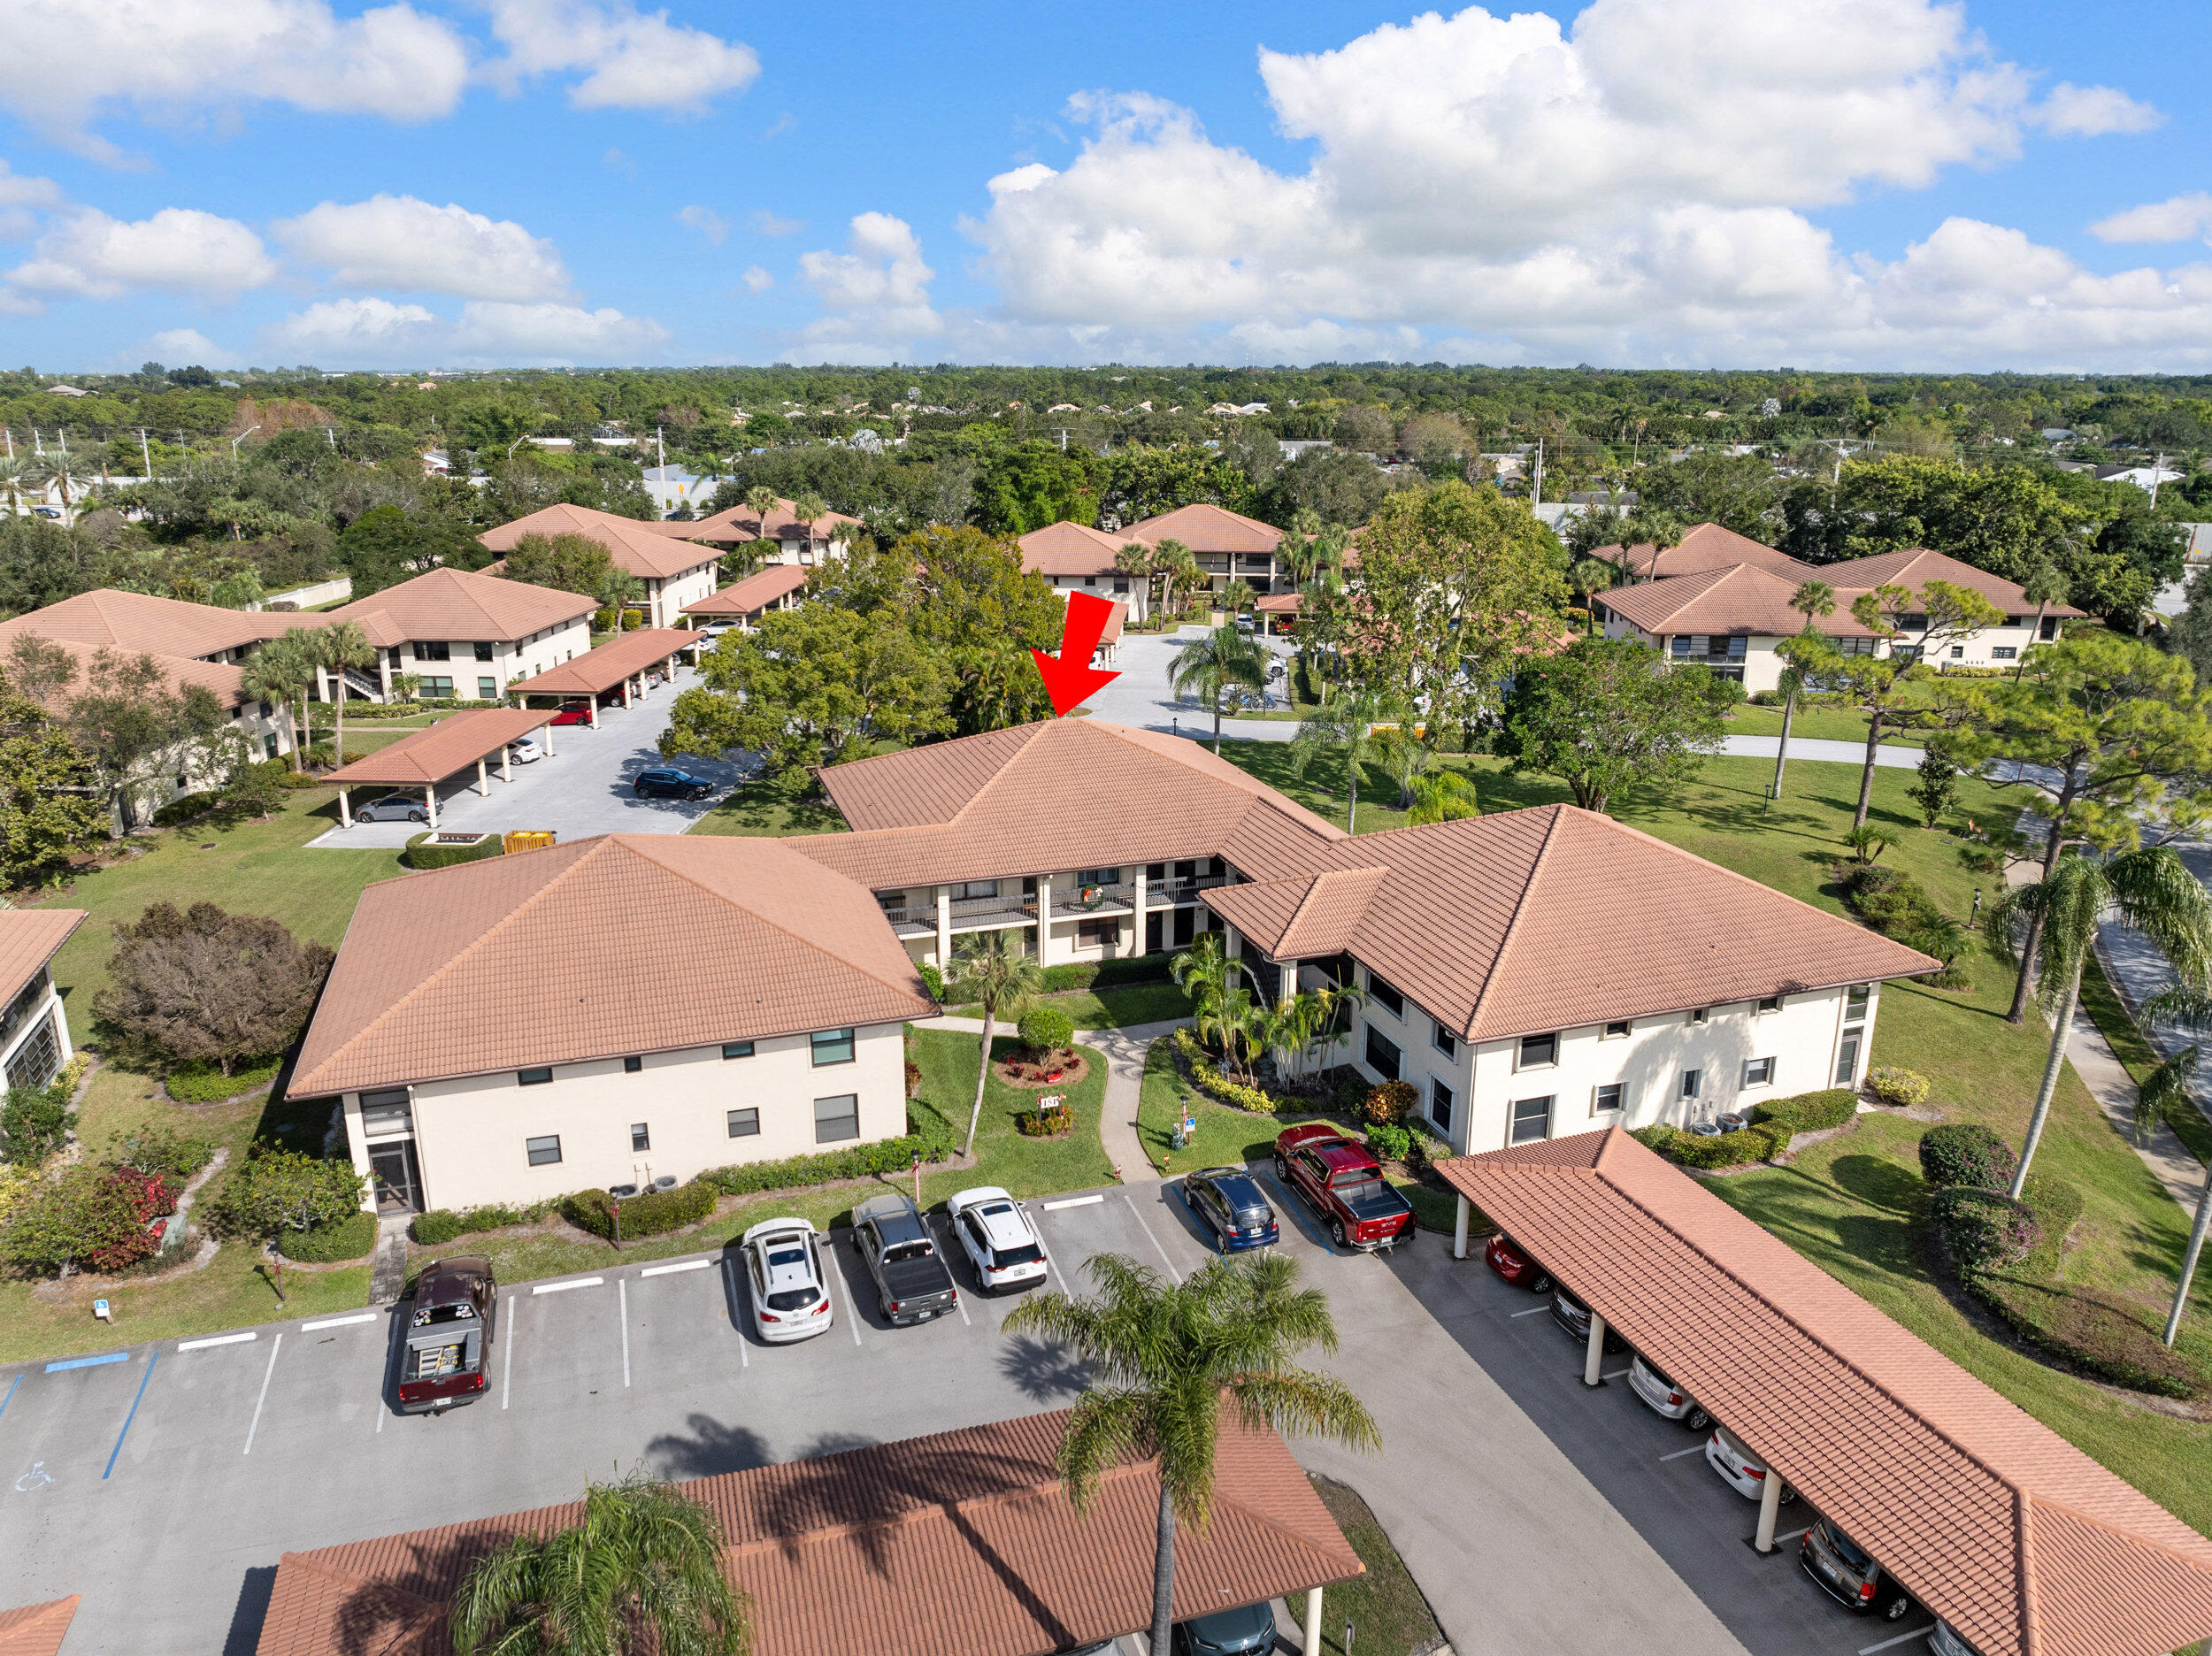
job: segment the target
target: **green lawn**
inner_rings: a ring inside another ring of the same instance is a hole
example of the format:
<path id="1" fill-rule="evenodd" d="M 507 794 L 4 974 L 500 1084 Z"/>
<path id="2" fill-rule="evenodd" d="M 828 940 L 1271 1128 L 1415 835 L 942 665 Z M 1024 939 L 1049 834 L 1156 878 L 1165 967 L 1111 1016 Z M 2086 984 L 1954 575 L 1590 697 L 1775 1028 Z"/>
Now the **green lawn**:
<path id="1" fill-rule="evenodd" d="M 1363 1499 L 1347 1484 L 1309 1474 L 1316 1491 L 1366 1568 L 1366 1574 L 1325 1590 L 1323 1599 L 1321 1651 L 1330 1656 L 1402 1656 L 1430 1648 L 1441 1636 L 1426 1600 L 1387 1535 Z M 1343 1629 L 1348 1620 L 1355 1628 L 1353 1652 L 1343 1648 Z M 1294 1595 L 1289 1606 L 1294 1616 L 1303 1616 L 1304 1604 Z"/>
<path id="2" fill-rule="evenodd" d="M 780 790 L 757 780 L 741 784 L 687 830 L 694 834 L 778 837 L 847 831 L 842 816 L 826 801 L 796 800 Z"/>
<path id="3" fill-rule="evenodd" d="M 1125 1027 L 1191 1016 L 1191 1002 L 1182 990 L 1172 983 L 1147 983 L 1049 994 L 1038 997 L 1032 1004 L 1066 1010 L 1078 1031 Z M 953 1016 L 979 1018 L 983 1015 L 980 1003 L 948 1008 Z"/>
<path id="4" fill-rule="evenodd" d="M 1793 742 L 1799 739 L 1853 742 L 1863 747 L 1868 725 L 1864 715 L 1842 709 L 1800 708 L 1790 721 Z M 1735 709 L 1731 717 L 1730 734 L 1778 736 L 1782 731 L 1782 709 L 1745 704 Z M 1913 731 L 1885 731 L 1883 744 L 1915 747 L 1924 746 L 1926 732 Z"/>

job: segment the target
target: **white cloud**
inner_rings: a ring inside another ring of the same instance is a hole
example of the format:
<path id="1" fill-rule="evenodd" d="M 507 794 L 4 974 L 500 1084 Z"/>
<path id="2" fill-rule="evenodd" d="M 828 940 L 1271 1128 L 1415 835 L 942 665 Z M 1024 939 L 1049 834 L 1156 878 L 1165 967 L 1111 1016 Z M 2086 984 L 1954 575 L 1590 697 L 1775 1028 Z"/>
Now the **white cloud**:
<path id="1" fill-rule="evenodd" d="M 750 48 L 698 29 L 670 23 L 666 12 L 641 15 L 627 0 L 491 0 L 492 33 L 508 50 L 508 57 L 491 66 L 494 77 L 511 85 L 518 78 L 556 72 L 583 70 L 589 72 L 569 89 L 569 102 L 577 109 L 649 109 L 695 112 L 705 110 L 721 94 L 743 90 L 759 75 L 759 59 Z"/>
<path id="2" fill-rule="evenodd" d="M 196 329 L 186 327 L 160 331 L 152 335 L 150 343 L 156 358 L 179 365 L 223 364 L 234 361 L 230 355 Z"/>
<path id="3" fill-rule="evenodd" d="M 1458 355 L 1491 361 L 1747 362 L 2055 361 L 2154 340 L 2211 357 L 2185 273 L 2100 278 L 2011 231 L 1953 219 L 1891 263 L 1840 251 L 1808 214 L 1868 194 L 1924 188 L 1947 169 L 2012 160 L 2027 135 L 2139 130 L 2158 116 L 2116 90 L 2059 86 L 2038 104 L 2028 71 L 1993 57 L 1956 6 L 1924 0 L 1595 0 L 1566 29 L 1540 13 L 1497 17 L 1479 7 L 1379 27 L 1332 51 L 1259 54 L 1259 70 L 1280 132 L 1312 146 L 1303 171 L 1284 171 L 1210 138 L 1194 113 L 1143 93 L 1078 95 L 1067 110 L 1091 134 L 1064 168 L 1032 162 L 990 180 L 988 212 L 962 227 L 980 244 L 1002 309 L 944 324 L 966 355 L 995 355 L 1020 341 L 1032 355 L 1078 360 Z M 802 264 L 832 310 L 816 338 L 881 339 L 886 329 L 834 324 L 863 310 L 841 280 L 856 257 L 810 255 Z"/>
<path id="4" fill-rule="evenodd" d="M 141 221 L 121 222 L 96 209 L 71 209 L 54 220 L 35 244 L 31 258 L 6 272 L 5 281 L 19 292 L 35 296 L 114 299 L 149 289 L 225 299 L 268 282 L 277 272 L 259 237 L 244 224 L 196 210 L 166 208 Z"/>
<path id="5" fill-rule="evenodd" d="M 2162 203 L 2144 204 L 2117 213 L 2088 226 L 2091 234 L 2108 242 L 2169 242 L 2193 239 L 2212 229 L 2212 193 L 2200 191 L 2174 196 Z"/>
<path id="6" fill-rule="evenodd" d="M 343 205 L 327 200 L 297 218 L 275 223 L 271 232 L 298 263 L 326 271 L 339 286 L 443 293 L 466 297 L 513 301 L 556 299 L 568 296 L 569 275 L 553 242 L 534 236 L 518 222 L 495 220 L 450 203 L 442 208 L 410 196 L 379 195 L 366 201 Z"/>
<path id="7" fill-rule="evenodd" d="M 741 280 L 748 293 L 757 295 L 773 288 L 775 280 L 772 274 L 762 266 L 755 264 L 747 268 L 742 273 Z"/>
<path id="8" fill-rule="evenodd" d="M 729 222 L 722 216 L 705 207 L 695 204 L 684 206 L 675 216 L 680 222 L 700 232 L 710 244 L 719 246 L 726 241 L 730 228 Z"/>
<path id="9" fill-rule="evenodd" d="M 804 227 L 803 220 L 780 218 L 768 209 L 757 209 L 752 216 L 755 227 L 759 234 L 772 238 L 779 238 L 794 234 Z"/>
<path id="10" fill-rule="evenodd" d="M 27 236 L 37 224 L 37 213 L 61 207 L 65 198 L 60 188 L 49 179 L 16 173 L 4 159 L 0 159 L 0 240 L 15 240 Z"/>
<path id="11" fill-rule="evenodd" d="M 372 114 L 410 123 L 448 114 L 457 104 L 467 76 L 467 46 L 451 25 L 401 3 L 373 7 L 352 18 L 339 18 L 326 0 L 40 0 L 8 9 L 8 50 L 0 56 L 0 105 L 50 137 L 113 158 L 115 150 L 84 127 L 105 106 L 121 104 L 151 113 L 209 110 L 226 112 L 242 102 L 266 101 L 319 113 Z"/>
<path id="12" fill-rule="evenodd" d="M 826 314 L 803 330 L 801 346 L 826 361 L 888 361 L 909 353 L 913 341 L 939 334 L 943 323 L 931 303 L 928 287 L 935 272 L 924 262 L 918 241 L 906 221 L 872 211 L 851 219 L 846 253 L 816 250 L 800 255 L 802 279 L 821 302 Z"/>
<path id="13" fill-rule="evenodd" d="M 518 303 L 472 300 L 449 321 L 424 306 L 373 296 L 319 302 L 262 331 L 263 349 L 332 367 L 550 365 L 634 363 L 654 353 L 669 335 L 659 324 L 607 308 L 594 310 L 555 303 Z"/>

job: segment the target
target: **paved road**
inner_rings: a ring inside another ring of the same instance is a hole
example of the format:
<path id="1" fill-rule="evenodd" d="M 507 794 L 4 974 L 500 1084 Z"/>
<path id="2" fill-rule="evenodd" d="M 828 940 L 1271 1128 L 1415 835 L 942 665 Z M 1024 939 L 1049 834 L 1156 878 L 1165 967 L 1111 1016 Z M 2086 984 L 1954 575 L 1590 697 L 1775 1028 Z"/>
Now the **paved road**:
<path id="1" fill-rule="evenodd" d="M 749 1333 L 736 1280 L 718 1254 L 524 1286 L 504 1294 L 488 1395 L 444 1418 L 396 1417 L 385 1406 L 396 1327 L 386 1314 L 261 1326 L 234 1344 L 133 1348 L 96 1367 L 0 1372 L 1 1605 L 84 1593 L 71 1650 L 158 1656 L 250 1652 L 280 1553 L 572 1498 L 585 1480 L 634 1468 L 687 1478 L 1014 1415 L 1067 1402 L 1077 1377 L 1057 1350 L 998 1336 L 1006 1304 L 964 1293 L 963 1314 L 914 1330 L 890 1330 L 861 1304 L 864 1273 L 840 1238 L 834 1326 L 803 1346 L 764 1347 Z M 1461 1652 L 1655 1650 L 1687 1656 L 1847 1656 L 1923 1624 L 1870 1625 L 1845 1615 L 1803 1582 L 1791 1555 L 1761 1560 L 1743 1545 L 1755 1511 L 1704 1467 L 1695 1438 L 1650 1414 L 1619 1380 L 1592 1394 L 1579 1385 L 1580 1351 L 1532 1300 L 1427 1235 L 1390 1257 L 1340 1255 L 1278 1193 L 1287 1250 L 1330 1294 L 1345 1342 L 1333 1367 L 1356 1384 L 1381 1421 L 1386 1448 L 1376 1458 L 1300 1443 L 1300 1459 L 1359 1488 L 1397 1541 Z M 1080 1260 L 1109 1249 L 1181 1275 L 1208 1257 L 1174 1187 L 1148 1184 L 1031 1204 L 1062 1285 Z"/>
<path id="2" fill-rule="evenodd" d="M 638 771 L 663 762 L 654 744 L 667 724 L 669 705 L 677 693 L 697 680 L 692 669 L 679 667 L 673 683 L 658 687 L 630 709 L 603 708 L 600 728 L 565 725 L 552 731 L 553 755 L 513 769 L 513 781 L 502 782 L 494 766 L 486 795 L 476 794 L 472 771 L 441 786 L 440 829 L 461 832 L 554 829 L 563 842 L 604 832 L 683 833 L 711 808 L 722 793 L 739 780 L 735 763 L 683 760 L 681 766 L 716 783 L 718 794 L 703 801 L 635 798 L 629 785 Z M 309 843 L 317 847 L 396 847 L 425 830 L 417 823 L 373 823 L 331 830 Z"/>

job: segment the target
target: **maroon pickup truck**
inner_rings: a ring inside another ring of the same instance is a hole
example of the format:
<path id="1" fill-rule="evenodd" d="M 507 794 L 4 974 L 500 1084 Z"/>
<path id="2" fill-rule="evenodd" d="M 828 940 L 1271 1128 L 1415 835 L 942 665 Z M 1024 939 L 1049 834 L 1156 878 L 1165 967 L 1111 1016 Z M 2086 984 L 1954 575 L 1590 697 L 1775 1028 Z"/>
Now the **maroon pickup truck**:
<path id="1" fill-rule="evenodd" d="M 1325 1123 L 1314 1123 L 1286 1129 L 1276 1139 L 1272 1163 L 1278 1177 L 1295 1191 L 1326 1224 L 1337 1246 L 1368 1250 L 1392 1245 L 1413 1232 L 1416 1222 L 1409 1201 L 1385 1180 L 1380 1166 L 1364 1146 Z"/>
<path id="2" fill-rule="evenodd" d="M 400 1413 L 410 1414 L 442 1409 L 473 1401 L 487 1390 L 489 1348 L 496 1329 L 497 1292 L 492 1264 L 483 1256 L 460 1255 L 432 1261 L 422 1269 L 416 1284 L 397 1388 Z"/>

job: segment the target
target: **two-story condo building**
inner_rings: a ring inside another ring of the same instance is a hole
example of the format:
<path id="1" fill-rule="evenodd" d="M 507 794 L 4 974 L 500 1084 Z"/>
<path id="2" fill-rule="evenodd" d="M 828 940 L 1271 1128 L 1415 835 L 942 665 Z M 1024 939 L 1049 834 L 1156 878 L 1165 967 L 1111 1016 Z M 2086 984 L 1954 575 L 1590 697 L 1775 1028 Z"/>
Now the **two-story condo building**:
<path id="1" fill-rule="evenodd" d="M 606 547 L 615 567 L 638 578 L 645 592 L 640 604 L 649 628 L 680 626 L 684 607 L 715 592 L 721 555 L 718 549 L 670 532 L 696 528 L 696 525 L 655 525 L 581 506 L 558 502 L 484 533 L 479 539 L 488 548 L 504 555 L 527 535 L 578 534 Z"/>
<path id="2" fill-rule="evenodd" d="M 1118 536 L 1064 519 L 1018 539 L 1024 571 L 1043 576 L 1064 598 L 1078 590 L 1126 605 L 1127 618 L 1141 624 L 1149 613 L 1150 579 L 1129 573 L 1118 566 L 1118 553 L 1135 538 L 1130 535 Z"/>
<path id="3" fill-rule="evenodd" d="M 693 522 L 666 521 L 656 526 L 659 533 L 721 548 L 743 548 L 758 563 L 782 563 L 810 567 L 844 555 L 852 531 L 861 527 L 858 518 L 827 511 L 808 523 L 798 519 L 794 501 L 780 499 L 764 516 L 742 504 Z"/>
<path id="4" fill-rule="evenodd" d="M 1271 525 L 1213 504 L 1202 502 L 1181 507 L 1139 522 L 1120 533 L 1120 540 L 1133 540 L 1154 546 L 1170 539 L 1188 546 L 1217 597 L 1233 579 L 1243 579 L 1260 595 L 1293 588 L 1288 572 L 1279 566 L 1277 556 L 1283 532 Z"/>
<path id="5" fill-rule="evenodd" d="M 590 618 L 598 605 L 588 597 L 488 574 L 438 569 L 317 617 L 295 618 L 321 624 L 357 622 L 377 651 L 375 665 L 343 672 L 344 694 L 388 701 L 399 674 L 415 674 L 422 698 L 500 701 L 511 686 L 573 660 L 590 650 Z M 338 694 L 339 675 L 319 671 L 319 698 L 330 701 Z"/>

